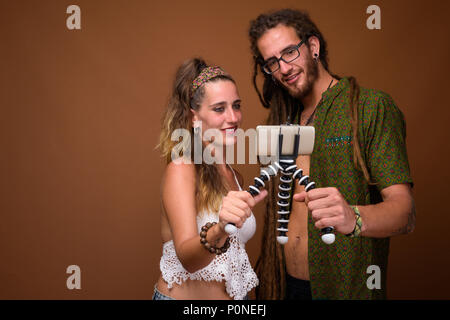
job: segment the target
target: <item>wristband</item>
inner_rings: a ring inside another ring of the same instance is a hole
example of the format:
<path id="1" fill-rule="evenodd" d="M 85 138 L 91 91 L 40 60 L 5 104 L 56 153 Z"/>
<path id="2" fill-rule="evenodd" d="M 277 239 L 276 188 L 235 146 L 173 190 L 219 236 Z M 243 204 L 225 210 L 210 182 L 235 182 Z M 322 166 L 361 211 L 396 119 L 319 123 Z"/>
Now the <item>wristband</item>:
<path id="1" fill-rule="evenodd" d="M 347 236 L 351 238 L 358 237 L 360 236 L 362 227 L 362 221 L 360 213 L 358 208 L 355 204 L 355 206 L 350 206 L 355 213 L 355 219 L 356 221 L 354 230 L 350 233 L 345 236 Z"/>

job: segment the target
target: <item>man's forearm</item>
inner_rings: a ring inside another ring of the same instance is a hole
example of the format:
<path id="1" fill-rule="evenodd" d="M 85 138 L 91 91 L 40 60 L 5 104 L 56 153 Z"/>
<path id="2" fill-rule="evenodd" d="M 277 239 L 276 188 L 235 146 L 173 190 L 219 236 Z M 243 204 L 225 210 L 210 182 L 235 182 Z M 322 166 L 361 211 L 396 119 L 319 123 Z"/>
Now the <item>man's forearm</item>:
<path id="1" fill-rule="evenodd" d="M 409 186 L 405 186 L 400 189 L 390 193 L 385 194 L 383 202 L 374 205 L 358 206 L 360 212 L 363 225 L 361 235 L 367 237 L 381 238 L 410 233 L 414 230 L 415 224 L 415 210 L 414 201 Z"/>

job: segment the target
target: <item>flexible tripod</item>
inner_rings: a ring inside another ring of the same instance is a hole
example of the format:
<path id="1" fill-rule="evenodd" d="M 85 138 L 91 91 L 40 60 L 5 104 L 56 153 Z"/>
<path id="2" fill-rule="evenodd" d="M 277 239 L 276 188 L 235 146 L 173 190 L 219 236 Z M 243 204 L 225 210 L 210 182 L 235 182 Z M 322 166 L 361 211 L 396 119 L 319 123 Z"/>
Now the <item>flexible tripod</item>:
<path id="1" fill-rule="evenodd" d="M 294 144 L 292 153 L 283 152 L 283 144 L 284 136 L 281 132 L 281 126 L 278 136 L 278 161 L 273 162 L 273 165 L 269 165 L 266 169 L 261 169 L 261 173 L 259 177 L 254 177 L 254 185 L 249 186 L 248 192 L 253 196 L 260 194 L 260 189 L 265 187 L 265 182 L 270 181 L 270 178 L 276 176 L 280 172 L 278 199 L 277 203 L 278 207 L 278 223 L 277 232 L 278 230 L 277 241 L 281 244 L 286 244 L 288 240 L 288 226 L 291 210 L 294 183 L 298 180 L 298 184 L 304 186 L 306 192 L 315 188 L 315 182 L 310 180 L 309 175 L 303 175 L 303 170 L 295 165 L 296 159 L 299 153 L 300 137 L 300 125 L 299 130 L 294 136 Z M 334 227 L 326 227 L 321 230 L 322 234 L 322 241 L 327 244 L 332 244 L 335 240 Z M 235 225 L 228 223 L 225 228 L 226 232 L 230 234 L 234 233 L 238 230 Z"/>

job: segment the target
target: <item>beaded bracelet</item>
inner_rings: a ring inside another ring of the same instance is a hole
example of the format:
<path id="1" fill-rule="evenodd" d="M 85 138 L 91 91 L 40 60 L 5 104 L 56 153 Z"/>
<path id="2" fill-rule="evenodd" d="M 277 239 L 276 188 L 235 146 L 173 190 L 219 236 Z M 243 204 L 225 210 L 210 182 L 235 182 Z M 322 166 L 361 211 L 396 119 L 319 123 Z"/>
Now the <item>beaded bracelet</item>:
<path id="1" fill-rule="evenodd" d="M 362 225 L 362 221 L 358 207 L 353 205 L 351 206 L 350 206 L 355 213 L 355 219 L 356 221 L 354 230 L 350 233 L 345 236 L 347 236 L 351 238 L 355 237 L 359 237 L 361 233 Z"/>
<path id="2" fill-rule="evenodd" d="M 208 222 L 201 228 L 200 237 L 200 243 L 204 245 L 205 249 L 206 249 L 211 253 L 218 255 L 225 253 L 228 249 L 230 245 L 230 239 L 228 236 L 223 246 L 220 248 L 213 246 L 209 243 L 208 242 L 206 238 L 208 230 L 217 223 L 215 222 L 212 223 Z"/>

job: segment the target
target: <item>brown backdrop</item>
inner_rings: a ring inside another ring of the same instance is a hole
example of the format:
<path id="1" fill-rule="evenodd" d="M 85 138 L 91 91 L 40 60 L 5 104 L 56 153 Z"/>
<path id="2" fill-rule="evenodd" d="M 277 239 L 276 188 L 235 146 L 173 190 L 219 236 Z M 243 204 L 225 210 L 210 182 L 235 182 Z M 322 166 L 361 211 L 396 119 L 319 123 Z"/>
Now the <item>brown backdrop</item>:
<path id="1" fill-rule="evenodd" d="M 390 94 L 404 113 L 407 121 L 408 149 L 418 215 L 414 234 L 392 238 L 388 278 L 388 297 L 394 299 L 448 299 L 450 261 L 448 236 L 450 221 L 448 206 L 448 132 L 449 104 L 447 99 L 449 62 L 448 21 L 449 3 L 445 1 L 245 1 L 24 1 L 2 0 L 0 6 L 1 74 L 0 273 L 0 299 L 149 299 L 158 274 L 161 243 L 159 232 L 159 185 L 164 165 L 155 147 L 160 129 L 160 118 L 169 93 L 175 69 L 185 59 L 198 54 L 223 67 L 236 77 L 243 102 L 244 130 L 262 123 L 266 115 L 251 87 L 251 61 L 246 33 L 249 21 L 260 13 L 273 8 L 290 7 L 307 9 L 329 42 L 331 70 L 339 75 L 355 75 L 362 86 L 382 89 Z M 70 31 L 66 27 L 66 9 L 72 3 L 81 7 L 81 30 Z M 368 30 L 366 9 L 371 3 L 381 6 L 381 30 Z M 68 290 L 66 268 L 73 263 L 81 268 L 81 290 Z M 248 245 L 251 262 L 256 262 L 261 229 Z M 258 168 L 251 165 L 238 165 L 248 185 Z M 262 207 L 255 210 L 259 222 Z"/>

